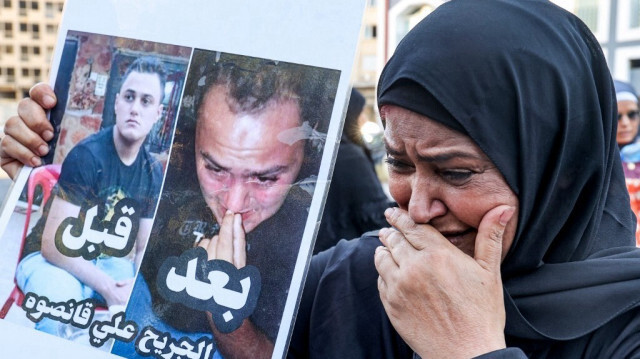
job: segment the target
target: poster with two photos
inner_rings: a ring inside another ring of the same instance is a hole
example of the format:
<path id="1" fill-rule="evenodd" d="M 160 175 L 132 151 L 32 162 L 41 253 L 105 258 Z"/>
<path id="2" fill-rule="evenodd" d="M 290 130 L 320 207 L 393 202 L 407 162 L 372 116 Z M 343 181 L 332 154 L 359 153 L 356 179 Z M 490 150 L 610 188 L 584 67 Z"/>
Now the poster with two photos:
<path id="1" fill-rule="evenodd" d="M 328 182 L 349 88 L 348 84 L 364 3 L 293 1 L 261 3 L 249 10 L 240 4 L 190 0 L 178 5 L 168 1 L 96 1 L 67 0 L 52 67 L 52 83 L 59 102 L 49 115 L 56 133 L 42 167 L 21 171 L 0 214 L 0 306 L 0 342 L 7 343 L 11 357 L 36 357 L 60 351 L 60 357 L 189 358 L 224 358 L 226 354 L 258 357 L 284 357 Z"/>

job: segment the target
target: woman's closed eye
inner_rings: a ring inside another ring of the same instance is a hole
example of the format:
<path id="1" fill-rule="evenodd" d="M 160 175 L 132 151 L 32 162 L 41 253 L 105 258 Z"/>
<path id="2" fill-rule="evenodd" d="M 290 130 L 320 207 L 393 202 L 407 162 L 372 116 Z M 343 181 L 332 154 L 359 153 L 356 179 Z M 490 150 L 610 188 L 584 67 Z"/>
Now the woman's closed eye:
<path id="1" fill-rule="evenodd" d="M 389 156 L 387 156 L 385 160 L 390 170 L 394 171 L 395 172 L 406 172 L 412 170 L 414 166 L 401 161 Z"/>
<path id="2" fill-rule="evenodd" d="M 463 184 L 467 182 L 475 172 L 470 170 L 464 169 L 448 169 L 439 171 L 440 175 L 446 180 L 451 183 L 456 184 Z"/>

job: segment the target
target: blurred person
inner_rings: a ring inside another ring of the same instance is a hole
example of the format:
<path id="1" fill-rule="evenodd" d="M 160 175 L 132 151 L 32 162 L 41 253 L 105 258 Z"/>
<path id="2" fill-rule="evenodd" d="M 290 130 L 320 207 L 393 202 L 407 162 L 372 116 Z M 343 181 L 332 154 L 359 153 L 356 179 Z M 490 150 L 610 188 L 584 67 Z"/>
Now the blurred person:
<path id="1" fill-rule="evenodd" d="M 374 167 L 374 161 L 369 150 L 363 140 L 360 130 L 361 126 L 366 122 L 363 111 L 366 100 L 358 90 L 352 89 L 344 123 L 341 140 L 335 162 L 333 174 L 314 248 L 314 254 L 334 246 L 340 239 L 350 239 L 355 238 L 366 232 L 379 229 L 387 224 L 384 214 L 384 210 L 393 205 L 382 189 Z"/>
<path id="2" fill-rule="evenodd" d="M 618 113 L 617 143 L 620 148 L 626 178 L 640 178 L 640 168 L 635 164 L 640 162 L 640 146 L 637 142 L 640 119 L 638 108 L 638 97 L 636 92 L 632 85 L 623 81 L 614 80 L 615 85 Z"/>
<path id="3" fill-rule="evenodd" d="M 638 129 L 640 122 L 640 117 L 638 113 L 638 97 L 636 92 L 632 85 L 615 79 L 614 83 L 616 92 L 618 115 L 617 141 L 619 146 L 626 183 L 630 198 L 631 207 L 637 219 L 640 214 L 640 143 L 638 143 Z M 636 225 L 636 245 L 640 247 L 640 225 Z"/>

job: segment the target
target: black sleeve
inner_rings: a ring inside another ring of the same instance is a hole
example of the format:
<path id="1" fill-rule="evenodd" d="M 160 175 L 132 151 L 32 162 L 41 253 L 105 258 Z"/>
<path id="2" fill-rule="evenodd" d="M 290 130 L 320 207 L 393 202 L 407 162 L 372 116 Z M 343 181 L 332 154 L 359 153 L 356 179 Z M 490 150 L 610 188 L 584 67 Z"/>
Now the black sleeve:
<path id="1" fill-rule="evenodd" d="M 314 300 L 320 279 L 330 257 L 330 251 L 326 251 L 318 254 L 312 258 L 306 278 L 296 318 L 293 332 L 291 338 L 287 358 L 309 358 L 309 334 L 310 318 Z"/>
<path id="2" fill-rule="evenodd" d="M 391 202 L 383 190 L 372 163 L 361 148 L 352 144 L 340 145 L 338 158 L 334 172 L 334 180 L 337 184 L 341 196 L 346 196 L 341 200 L 349 204 L 352 215 L 352 221 L 356 222 L 358 236 L 368 231 L 377 230 L 388 225 L 384 215 L 384 210 L 391 206 Z"/>
<path id="3" fill-rule="evenodd" d="M 505 348 L 507 349 L 497 350 L 475 357 L 475 359 L 527 359 L 527 357 L 521 349 L 517 348 Z"/>
<path id="4" fill-rule="evenodd" d="M 342 240 L 334 247 L 313 257 L 290 345 L 289 358 L 347 358 L 392 359 L 412 358 L 413 352 L 404 342 L 392 326 L 381 303 L 377 287 L 378 275 L 373 262 L 374 249 L 381 244 L 376 236 L 365 235 L 361 238 L 350 241 Z"/>

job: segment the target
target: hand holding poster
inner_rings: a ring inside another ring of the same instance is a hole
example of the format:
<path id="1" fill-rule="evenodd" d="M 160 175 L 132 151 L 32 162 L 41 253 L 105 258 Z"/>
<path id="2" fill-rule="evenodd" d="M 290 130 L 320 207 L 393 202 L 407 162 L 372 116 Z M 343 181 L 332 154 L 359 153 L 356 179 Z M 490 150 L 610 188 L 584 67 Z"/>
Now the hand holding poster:
<path id="1" fill-rule="evenodd" d="M 49 199 L 40 203 L 44 210 L 25 232 L 24 249 L 15 254 L 20 263 L 8 274 L 16 280 L 15 292 L 24 295 L 22 307 L 12 306 L 9 316 L 0 322 L 0 334 L 15 343 L 15 324 L 34 326 L 36 330 L 18 330 L 27 341 L 37 338 L 50 347 L 64 348 L 66 358 L 100 350 L 126 358 L 215 357 L 283 357 L 286 349 L 301 283 L 308 262 L 342 114 L 363 4 L 311 3 L 267 4 L 274 18 L 264 17 L 264 3 L 248 11 L 240 5 L 190 1 L 180 6 L 167 2 L 136 3 L 124 10 L 121 0 L 97 4 L 68 0 L 53 70 L 58 104 L 50 116 L 56 130 L 52 155 L 44 159 L 54 176 Z M 12 195 L 0 218 L 4 230 L 0 244 L 20 241 L 21 212 L 20 193 Z M 205 14 L 218 14 L 215 24 L 196 21 Z M 161 25 L 178 20 L 182 33 Z M 89 319 L 76 309 L 91 306 Z M 29 174 L 22 174 L 15 187 L 22 187 Z M 282 27 L 281 18 L 291 20 Z M 69 341 L 53 340 L 57 335 Z"/>

